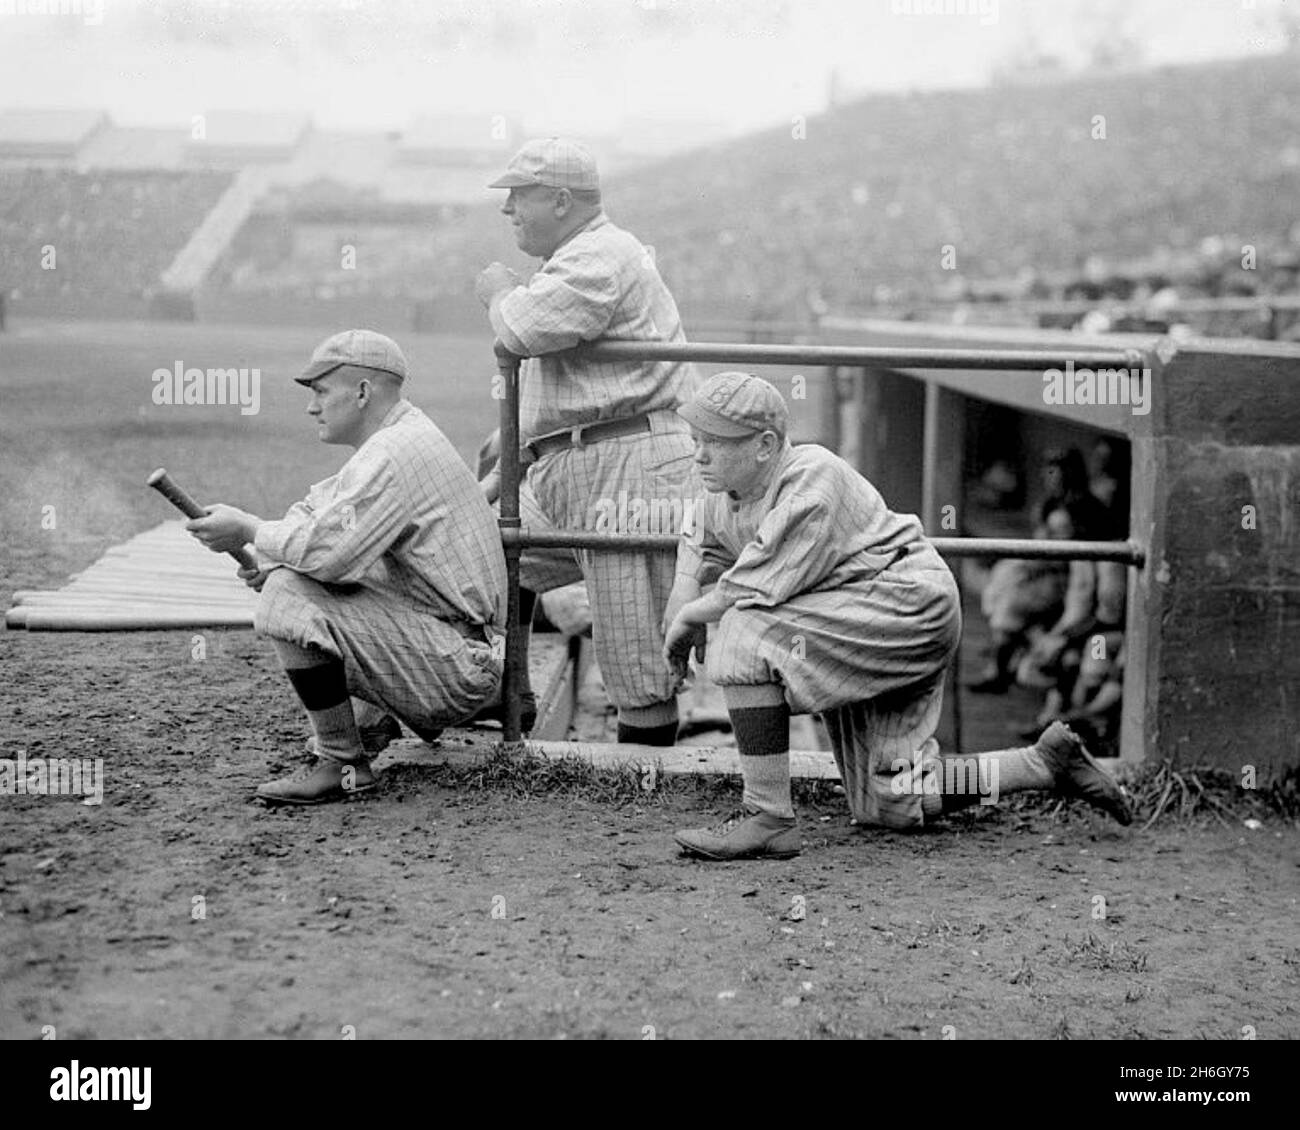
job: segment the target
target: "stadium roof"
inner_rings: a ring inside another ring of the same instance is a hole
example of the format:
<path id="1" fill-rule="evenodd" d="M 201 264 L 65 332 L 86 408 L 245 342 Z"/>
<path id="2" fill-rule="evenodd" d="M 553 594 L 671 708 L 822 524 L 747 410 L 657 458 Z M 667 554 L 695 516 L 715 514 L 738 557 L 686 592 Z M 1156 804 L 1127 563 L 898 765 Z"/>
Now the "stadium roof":
<path id="1" fill-rule="evenodd" d="M 86 169 L 175 169 L 181 167 L 186 147 L 190 138 L 190 130 L 181 128 L 154 128 L 110 126 L 97 134 L 80 150 L 78 164 Z"/>
<path id="2" fill-rule="evenodd" d="M 190 159 L 203 160 L 205 156 L 219 156 L 227 160 L 243 158 L 251 161 L 284 159 L 291 155 L 311 129 L 311 119 L 304 114 L 283 112 L 259 112 L 214 110 L 202 115 L 202 135 L 196 137 L 191 129 L 187 150 Z"/>
<path id="3" fill-rule="evenodd" d="M 34 109 L 0 110 L 0 156 L 74 156 L 82 145 L 109 122 L 108 114 L 96 110 Z"/>
<path id="4" fill-rule="evenodd" d="M 437 163 L 441 160 L 461 162 L 467 159 L 486 165 L 493 164 L 509 156 L 518 145 L 518 132 L 514 123 L 501 116 L 484 115 L 429 115 L 418 117 L 401 136 L 398 148 L 399 159 L 404 161 Z"/>

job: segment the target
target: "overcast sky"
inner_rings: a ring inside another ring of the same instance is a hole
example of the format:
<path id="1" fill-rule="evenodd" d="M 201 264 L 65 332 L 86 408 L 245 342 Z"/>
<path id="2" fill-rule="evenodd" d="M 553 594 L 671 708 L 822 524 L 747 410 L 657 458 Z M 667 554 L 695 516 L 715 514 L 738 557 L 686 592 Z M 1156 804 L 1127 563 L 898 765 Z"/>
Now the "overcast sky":
<path id="1" fill-rule="evenodd" d="M 107 109 L 120 124 L 187 124 L 193 113 L 222 109 L 306 110 L 322 128 L 400 128 L 420 113 L 500 114 L 536 132 L 636 130 L 637 123 L 706 122 L 732 133 L 781 123 L 824 109 L 832 69 L 849 92 L 976 85 L 1030 47 L 1061 56 L 1077 68 L 1097 37 L 1127 35 L 1152 63 L 1277 51 L 1285 40 L 1275 29 L 1278 16 L 1300 8 L 1298 0 L 827 0 L 278 0 L 0 0 L 0 107 L 93 107 Z M 954 14 L 925 14 L 946 5 Z M 42 6 L 65 14 L 37 14 Z"/>

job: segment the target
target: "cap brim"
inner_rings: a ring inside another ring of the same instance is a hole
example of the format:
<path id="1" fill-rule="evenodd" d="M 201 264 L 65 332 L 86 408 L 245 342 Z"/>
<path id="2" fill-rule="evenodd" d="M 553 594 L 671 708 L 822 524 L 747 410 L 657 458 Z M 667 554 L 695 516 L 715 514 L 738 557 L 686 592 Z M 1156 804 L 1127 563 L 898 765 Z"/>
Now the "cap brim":
<path id="1" fill-rule="evenodd" d="M 541 183 L 537 178 L 517 172 L 507 172 L 486 186 L 494 189 L 524 187 L 532 186 Z"/>
<path id="2" fill-rule="evenodd" d="M 340 361 L 322 360 L 309 365 L 300 375 L 294 378 L 295 382 L 303 385 L 308 386 L 314 381 L 344 366 L 345 362 Z"/>
<path id="3" fill-rule="evenodd" d="M 741 438 L 757 434 L 757 430 L 726 419 L 694 403 L 689 403 L 677 408 L 677 414 L 701 432 L 724 438 Z"/>

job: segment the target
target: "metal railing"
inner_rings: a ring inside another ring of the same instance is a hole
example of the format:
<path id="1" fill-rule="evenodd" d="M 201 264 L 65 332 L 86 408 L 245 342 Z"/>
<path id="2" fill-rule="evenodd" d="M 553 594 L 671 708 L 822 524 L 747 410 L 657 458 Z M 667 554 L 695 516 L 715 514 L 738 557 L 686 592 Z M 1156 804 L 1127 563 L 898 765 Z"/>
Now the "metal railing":
<path id="1" fill-rule="evenodd" d="M 894 369 L 1013 370 L 1033 372 L 1065 367 L 1067 361 L 1088 368 L 1143 368 L 1145 355 L 1138 349 L 1034 350 L 952 349 L 656 342 L 611 340 L 580 346 L 575 355 L 603 361 L 690 361 L 728 364 L 842 366 Z M 500 407 L 500 527 L 507 568 L 506 651 L 502 689 L 504 742 L 517 743 L 521 738 L 522 637 L 519 628 L 519 579 L 521 554 L 525 548 L 578 549 L 600 552 L 671 552 L 679 539 L 671 535 L 623 535 L 576 531 L 524 531 L 521 524 L 519 493 L 522 480 L 519 421 L 519 369 L 522 359 L 497 341 L 495 351 L 503 388 Z M 1135 542 L 1057 541 L 999 538 L 931 538 L 927 539 L 945 556 L 964 557 L 1113 561 L 1140 568 L 1146 563 L 1144 549 Z"/>

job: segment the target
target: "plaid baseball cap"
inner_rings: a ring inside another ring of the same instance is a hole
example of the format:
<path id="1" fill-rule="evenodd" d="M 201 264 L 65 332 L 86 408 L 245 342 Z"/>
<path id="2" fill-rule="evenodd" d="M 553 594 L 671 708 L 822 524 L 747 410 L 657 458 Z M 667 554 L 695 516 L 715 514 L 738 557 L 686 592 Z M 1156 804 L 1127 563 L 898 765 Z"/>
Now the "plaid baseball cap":
<path id="1" fill-rule="evenodd" d="M 595 160 L 587 148 L 578 142 L 561 138 L 547 138 L 528 141 L 511 159 L 504 174 L 489 184 L 489 188 L 510 188 L 541 185 L 579 190 L 599 190 L 599 179 Z"/>
<path id="2" fill-rule="evenodd" d="M 771 430 L 784 437 L 788 427 L 788 412 L 786 404 L 778 390 L 768 382 L 749 373 L 733 371 L 717 374 L 706 380 L 691 400 L 677 409 L 677 414 L 702 432 L 726 438 L 739 438 Z"/>
<path id="3" fill-rule="evenodd" d="M 359 329 L 353 329 L 336 334 L 327 339 L 316 348 L 302 374 L 294 378 L 298 383 L 306 385 L 344 365 L 352 365 L 390 373 L 405 381 L 408 375 L 407 362 L 401 350 L 392 339 L 375 331 Z"/>

